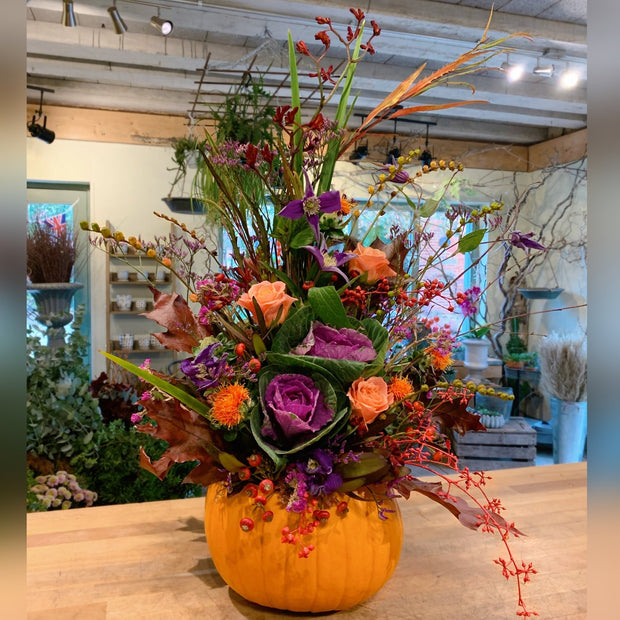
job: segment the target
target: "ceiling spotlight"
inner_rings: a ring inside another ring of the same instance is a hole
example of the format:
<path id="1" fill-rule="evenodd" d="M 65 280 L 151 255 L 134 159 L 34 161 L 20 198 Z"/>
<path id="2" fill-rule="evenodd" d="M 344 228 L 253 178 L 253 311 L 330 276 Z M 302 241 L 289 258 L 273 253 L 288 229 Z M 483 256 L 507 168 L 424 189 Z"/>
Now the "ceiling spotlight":
<path id="1" fill-rule="evenodd" d="M 169 35 L 172 31 L 174 27 L 172 21 L 168 20 L 162 18 L 159 15 L 151 17 L 150 22 L 153 27 L 159 31 L 165 36 Z"/>
<path id="2" fill-rule="evenodd" d="M 561 87 L 565 89 L 569 89 L 573 88 L 578 84 L 579 80 L 579 74 L 574 70 L 567 68 L 560 75 L 559 82 Z"/>
<path id="3" fill-rule="evenodd" d="M 532 71 L 532 75 L 547 77 L 552 77 L 554 73 L 554 65 L 546 65 L 542 66 L 538 64 Z"/>
<path id="4" fill-rule="evenodd" d="M 76 27 L 76 22 L 74 13 L 73 0 L 63 0 L 62 24 L 67 27 Z"/>
<path id="5" fill-rule="evenodd" d="M 28 126 L 28 130 L 33 137 L 38 138 L 49 144 L 53 142 L 55 138 L 55 132 L 46 128 L 46 122 L 47 118 L 45 115 L 43 118 L 43 124 L 42 126 L 36 123 L 36 116 L 33 116 L 32 121 Z"/>
<path id="6" fill-rule="evenodd" d="M 116 34 L 121 35 L 125 33 L 128 29 L 126 24 L 122 18 L 117 8 L 116 7 L 116 3 L 113 4 L 115 5 L 107 9 L 109 13 L 113 23 L 114 29 Z"/>
<path id="7" fill-rule="evenodd" d="M 524 71 L 523 65 L 517 64 L 511 64 L 508 62 L 503 62 L 500 68 L 506 73 L 507 78 L 509 82 L 515 82 L 521 79 L 523 75 Z"/>

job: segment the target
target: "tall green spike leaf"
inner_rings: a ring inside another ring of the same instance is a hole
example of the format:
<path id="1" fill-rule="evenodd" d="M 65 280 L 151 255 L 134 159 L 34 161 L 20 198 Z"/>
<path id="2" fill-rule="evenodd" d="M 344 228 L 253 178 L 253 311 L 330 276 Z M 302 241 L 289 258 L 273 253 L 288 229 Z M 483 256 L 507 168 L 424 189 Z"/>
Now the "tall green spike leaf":
<path id="1" fill-rule="evenodd" d="M 297 131 L 294 136 L 294 144 L 296 151 L 293 158 L 293 169 L 297 174 L 301 174 L 303 162 L 303 154 L 301 149 L 303 134 L 299 128 L 301 124 L 301 103 L 297 70 L 295 47 L 291 33 L 289 29 L 288 34 L 289 68 L 291 85 L 291 104 L 293 108 L 297 107 L 297 112 L 294 120 Z"/>
<path id="2" fill-rule="evenodd" d="M 206 404 L 194 397 L 190 394 L 159 377 L 152 374 L 146 370 L 139 367 L 121 358 L 103 351 L 99 352 L 123 368 L 136 375 L 150 384 L 176 399 L 184 405 L 203 416 L 207 417 L 209 410 Z"/>

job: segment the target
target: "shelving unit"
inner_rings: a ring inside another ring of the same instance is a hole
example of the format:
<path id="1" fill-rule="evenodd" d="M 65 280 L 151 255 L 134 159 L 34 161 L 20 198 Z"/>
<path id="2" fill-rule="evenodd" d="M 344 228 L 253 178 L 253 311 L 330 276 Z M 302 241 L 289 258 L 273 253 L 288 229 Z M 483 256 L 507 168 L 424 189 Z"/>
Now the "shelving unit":
<path id="1" fill-rule="evenodd" d="M 167 269 L 158 280 L 158 271 L 161 267 L 156 260 L 138 254 L 107 254 L 106 283 L 106 301 L 107 351 L 113 354 L 127 359 L 133 363 L 140 364 L 147 358 L 151 358 L 151 366 L 158 370 L 165 371 L 168 365 L 177 359 L 177 353 L 163 347 L 151 334 L 164 331 L 159 325 L 142 314 L 153 310 L 153 296 L 148 287 L 151 286 L 163 292 L 174 292 L 174 279 Z M 121 310 L 117 302 L 117 295 L 132 295 L 131 304 L 128 310 Z M 119 339 L 121 334 L 133 334 L 133 344 L 132 348 L 121 348 Z M 144 309 L 137 309 L 136 302 L 140 300 L 145 300 L 146 304 Z M 118 278 L 122 272 L 127 272 L 127 279 Z M 108 360 L 108 372 L 111 364 Z M 145 346 L 147 338 L 149 347 Z"/>

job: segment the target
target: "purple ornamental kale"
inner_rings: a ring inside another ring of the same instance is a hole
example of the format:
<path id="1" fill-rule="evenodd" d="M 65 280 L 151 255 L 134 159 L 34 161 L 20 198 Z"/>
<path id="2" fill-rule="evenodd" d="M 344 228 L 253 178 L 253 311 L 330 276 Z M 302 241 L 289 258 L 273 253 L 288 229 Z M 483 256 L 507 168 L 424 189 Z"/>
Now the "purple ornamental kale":
<path id="1" fill-rule="evenodd" d="M 291 354 L 322 357 L 332 359 L 339 359 L 364 362 L 369 362 L 375 359 L 377 354 L 373 347 L 372 341 L 366 336 L 351 328 L 345 328 L 335 329 L 314 320 L 310 330 L 300 345 L 291 350 Z"/>
<path id="2" fill-rule="evenodd" d="M 261 430 L 263 436 L 275 439 L 279 437 L 275 429 L 279 429 L 286 439 L 294 439 L 299 436 L 317 431 L 327 424 L 333 419 L 334 413 L 325 403 L 323 394 L 311 378 L 304 375 L 293 373 L 284 373 L 273 378 L 266 388 L 264 397 L 265 417 L 264 424 Z"/>
<path id="3" fill-rule="evenodd" d="M 222 376 L 227 374 L 230 370 L 225 355 L 221 357 L 217 357 L 213 352 L 222 345 L 218 342 L 209 345 L 204 349 L 194 358 L 189 358 L 182 361 L 180 365 L 181 371 L 201 390 L 218 386 Z"/>

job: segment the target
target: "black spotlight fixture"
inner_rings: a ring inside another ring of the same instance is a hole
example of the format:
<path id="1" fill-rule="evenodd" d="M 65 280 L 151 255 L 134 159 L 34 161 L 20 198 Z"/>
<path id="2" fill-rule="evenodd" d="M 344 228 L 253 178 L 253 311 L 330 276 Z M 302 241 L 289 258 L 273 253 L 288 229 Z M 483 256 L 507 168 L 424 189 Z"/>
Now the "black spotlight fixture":
<path id="1" fill-rule="evenodd" d="M 62 24 L 67 27 L 76 27 L 76 21 L 74 13 L 73 0 L 63 0 Z"/>
<path id="2" fill-rule="evenodd" d="M 422 165 L 430 166 L 431 163 L 433 159 L 433 157 L 431 153 L 428 149 L 426 149 L 421 153 L 419 158 L 422 163 Z"/>
<path id="3" fill-rule="evenodd" d="M 49 144 L 53 142 L 55 138 L 55 132 L 51 130 L 46 127 L 46 122 L 47 118 L 45 115 L 43 118 L 43 125 L 37 124 L 36 120 L 37 120 L 36 116 L 33 116 L 32 121 L 28 126 L 28 129 L 32 137 L 38 138 Z"/>
<path id="4" fill-rule="evenodd" d="M 46 127 L 47 117 L 42 115 L 43 96 L 45 92 L 55 92 L 51 89 L 28 86 L 27 88 L 40 91 L 40 104 L 37 113 L 32 117 L 32 121 L 26 126 L 32 137 L 38 138 L 49 144 L 53 142 L 55 138 L 55 132 Z M 44 124 L 40 125 L 37 121 L 39 122 L 42 116 Z"/>
<path id="5" fill-rule="evenodd" d="M 430 123 L 426 125 L 426 132 L 425 147 L 421 154 L 420 153 L 419 160 L 422 162 L 422 166 L 429 166 L 434 159 L 432 154 L 428 147 L 429 127 Z"/>
<path id="6" fill-rule="evenodd" d="M 369 154 L 368 143 L 362 144 L 357 145 L 353 152 L 350 154 L 349 159 L 350 161 L 355 163 L 360 161 L 366 158 Z"/>
<path id="7" fill-rule="evenodd" d="M 399 147 L 393 145 L 393 148 L 389 150 L 386 156 L 384 163 L 385 165 L 389 165 L 396 164 L 397 159 L 401 156 L 401 151 Z"/>

